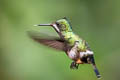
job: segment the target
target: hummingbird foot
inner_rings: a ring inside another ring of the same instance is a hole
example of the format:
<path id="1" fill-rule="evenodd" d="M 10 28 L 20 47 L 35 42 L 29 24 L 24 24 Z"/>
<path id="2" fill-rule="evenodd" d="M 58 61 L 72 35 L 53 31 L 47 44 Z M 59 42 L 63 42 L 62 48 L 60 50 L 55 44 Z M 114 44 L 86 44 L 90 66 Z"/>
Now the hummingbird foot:
<path id="1" fill-rule="evenodd" d="M 79 64 L 77 64 L 74 62 L 72 62 L 70 66 L 70 69 L 78 69 Z"/>

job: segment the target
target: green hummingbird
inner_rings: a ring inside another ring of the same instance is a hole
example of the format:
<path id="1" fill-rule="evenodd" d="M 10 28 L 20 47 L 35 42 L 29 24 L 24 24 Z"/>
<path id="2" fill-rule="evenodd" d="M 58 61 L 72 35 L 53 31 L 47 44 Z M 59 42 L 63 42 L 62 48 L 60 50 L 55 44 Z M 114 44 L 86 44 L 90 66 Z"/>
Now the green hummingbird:
<path id="1" fill-rule="evenodd" d="M 92 64 L 94 71 L 96 74 L 97 78 L 100 78 L 101 76 L 96 66 L 93 54 L 93 52 L 90 48 L 87 42 L 74 33 L 70 24 L 67 18 L 65 17 L 49 24 L 39 24 L 34 26 L 49 26 L 55 29 L 55 30 L 58 34 L 59 35 L 59 39 L 50 39 L 38 38 L 32 37 L 34 40 L 40 43 L 56 49 L 59 50 L 64 51 L 71 60 L 73 60 L 73 61 L 70 66 L 71 69 L 78 69 L 79 64 Z"/>

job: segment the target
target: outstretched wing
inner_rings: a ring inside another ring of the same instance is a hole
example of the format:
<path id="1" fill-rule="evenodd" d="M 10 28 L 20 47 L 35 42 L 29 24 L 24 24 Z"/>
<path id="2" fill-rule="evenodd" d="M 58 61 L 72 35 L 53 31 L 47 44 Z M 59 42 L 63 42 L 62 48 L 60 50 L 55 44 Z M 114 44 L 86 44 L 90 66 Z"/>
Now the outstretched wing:
<path id="1" fill-rule="evenodd" d="M 58 50 L 64 51 L 65 47 L 64 42 L 60 40 L 56 40 L 58 39 L 54 40 L 45 39 L 41 39 L 33 38 L 34 40 L 44 45 L 54 48 Z"/>
<path id="2" fill-rule="evenodd" d="M 65 50 L 66 46 L 65 48 L 66 44 L 65 46 L 64 41 L 57 37 L 50 36 L 43 33 L 29 32 L 28 31 L 29 36 L 34 40 L 42 44 L 53 48 L 61 51 L 65 51 Z M 38 35 L 39 33 L 39 37 Z M 44 35 L 44 36 L 43 37 L 43 35 Z"/>

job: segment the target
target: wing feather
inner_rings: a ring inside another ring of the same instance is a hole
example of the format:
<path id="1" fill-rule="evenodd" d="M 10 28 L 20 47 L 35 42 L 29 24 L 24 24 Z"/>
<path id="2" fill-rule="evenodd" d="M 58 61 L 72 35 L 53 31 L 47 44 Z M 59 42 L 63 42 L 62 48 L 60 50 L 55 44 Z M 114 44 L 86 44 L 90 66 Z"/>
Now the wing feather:
<path id="1" fill-rule="evenodd" d="M 66 46 L 65 48 L 66 44 L 65 46 L 63 39 L 62 41 L 59 37 L 55 37 L 54 35 L 54 37 L 49 35 L 43 34 L 45 33 L 42 33 L 38 32 L 40 33 L 37 32 L 29 31 L 28 34 L 31 38 L 37 42 L 46 46 L 51 47 L 58 50 L 63 51 L 65 51 Z"/>
<path id="2" fill-rule="evenodd" d="M 40 39 L 34 38 L 33 37 L 34 40 L 42 44 L 53 48 L 59 50 L 64 51 L 65 47 L 65 46 L 64 42 L 56 39 L 56 40 L 43 39 L 38 38 Z"/>

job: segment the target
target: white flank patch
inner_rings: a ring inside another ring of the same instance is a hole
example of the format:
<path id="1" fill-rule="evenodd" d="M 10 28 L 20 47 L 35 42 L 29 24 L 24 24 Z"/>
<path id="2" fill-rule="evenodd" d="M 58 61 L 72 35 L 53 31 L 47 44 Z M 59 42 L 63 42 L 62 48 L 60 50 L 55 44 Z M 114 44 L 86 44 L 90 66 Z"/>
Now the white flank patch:
<path id="1" fill-rule="evenodd" d="M 85 52 L 80 52 L 80 57 L 87 56 L 88 55 L 92 55 L 93 53 L 93 51 L 88 50 Z"/>

